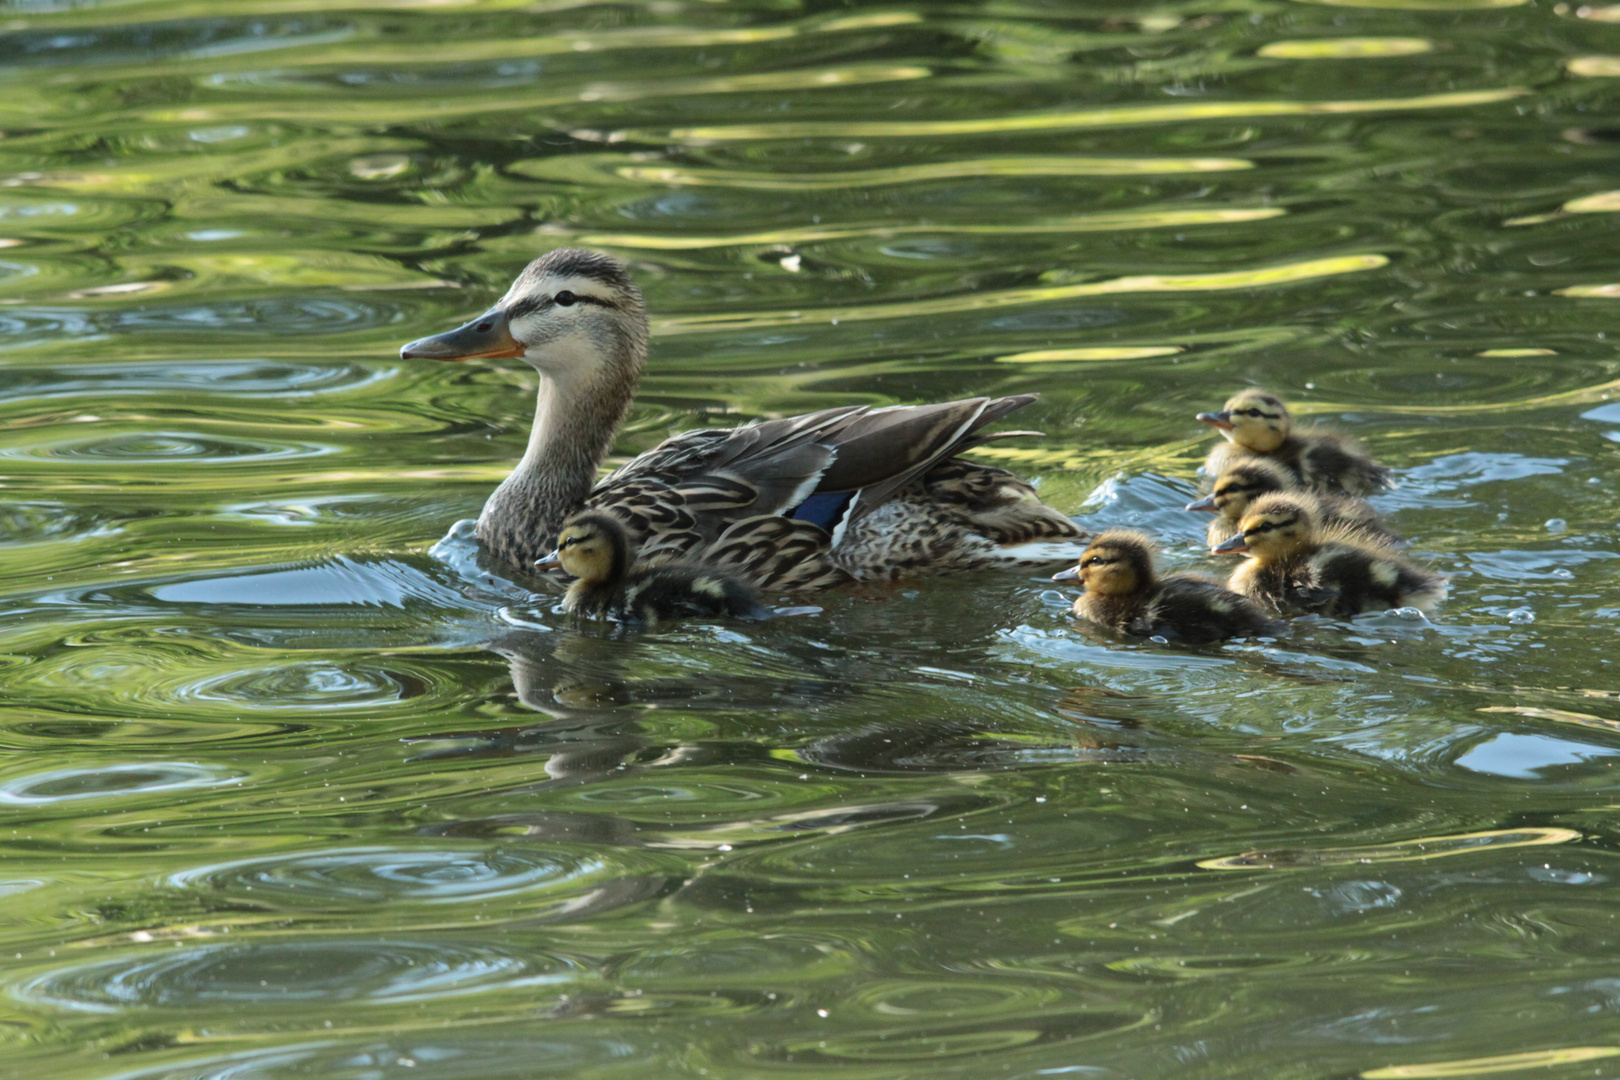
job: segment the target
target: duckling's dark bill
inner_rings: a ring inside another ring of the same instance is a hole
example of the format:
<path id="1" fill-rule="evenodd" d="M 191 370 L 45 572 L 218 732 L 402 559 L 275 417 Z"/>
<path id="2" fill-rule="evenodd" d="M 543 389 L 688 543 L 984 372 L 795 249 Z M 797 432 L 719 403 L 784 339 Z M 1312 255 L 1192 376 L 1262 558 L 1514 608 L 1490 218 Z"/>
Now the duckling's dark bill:
<path id="1" fill-rule="evenodd" d="M 492 311 L 456 329 L 410 342 L 401 348 L 400 355 L 403 360 L 420 358 L 456 361 L 485 358 L 511 358 L 523 355 L 524 347 L 514 340 L 510 333 L 508 320 L 504 312 Z"/>
<path id="2" fill-rule="evenodd" d="M 1184 509 L 1187 511 L 1200 511 L 1217 512 L 1217 508 L 1215 504 L 1215 499 L 1213 495 L 1208 495 L 1186 505 Z"/>
<path id="3" fill-rule="evenodd" d="M 1078 581 L 1080 578 L 1080 572 L 1078 566 L 1075 566 L 1052 575 L 1051 580 L 1055 582 Z"/>
<path id="4" fill-rule="evenodd" d="M 560 548 L 538 560 L 533 563 L 533 568 L 542 571 L 560 568 L 562 564 Z"/>
<path id="5" fill-rule="evenodd" d="M 1196 417 L 1199 421 L 1221 430 L 1231 430 L 1234 426 L 1229 413 L 1224 411 L 1217 413 L 1199 413 Z"/>
<path id="6" fill-rule="evenodd" d="M 1247 553 L 1249 549 L 1245 538 L 1242 534 L 1238 534 L 1215 546 L 1211 549 L 1212 553 L 1221 554 L 1238 554 Z"/>

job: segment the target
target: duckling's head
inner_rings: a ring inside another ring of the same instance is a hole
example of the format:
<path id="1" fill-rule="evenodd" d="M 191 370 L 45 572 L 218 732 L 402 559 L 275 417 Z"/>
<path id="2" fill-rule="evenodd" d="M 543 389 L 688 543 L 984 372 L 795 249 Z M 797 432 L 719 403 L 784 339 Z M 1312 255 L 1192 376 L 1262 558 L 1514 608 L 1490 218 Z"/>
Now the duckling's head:
<path id="1" fill-rule="evenodd" d="M 597 511 L 588 511 L 573 515 L 564 524 L 559 536 L 557 549 L 549 556 L 535 563 L 537 568 L 545 569 L 560 565 L 565 572 L 588 585 L 619 580 L 627 573 L 629 560 L 628 536 L 622 524 L 610 514 Z"/>
<path id="2" fill-rule="evenodd" d="M 1223 436 L 1236 444 L 1256 453 L 1264 454 L 1274 452 L 1290 434 L 1292 418 L 1283 402 L 1274 396 L 1249 388 L 1230 398 L 1219 413 L 1199 413 L 1197 419 L 1220 430 Z"/>
<path id="3" fill-rule="evenodd" d="M 1226 467 L 1216 479 L 1211 495 L 1187 505 L 1186 509 L 1214 511 L 1230 521 L 1239 521 L 1252 503 L 1264 495 L 1286 491 L 1295 486 L 1287 472 L 1277 464 L 1263 459 L 1240 459 Z"/>
<path id="4" fill-rule="evenodd" d="M 1211 549 L 1216 553 L 1251 553 L 1264 563 L 1285 558 L 1310 541 L 1318 525 L 1310 499 L 1286 494 L 1266 495 L 1255 501 L 1241 519 L 1239 533 Z"/>
<path id="5" fill-rule="evenodd" d="M 1084 550 L 1076 567 L 1053 576 L 1053 580 L 1079 580 L 1087 593 L 1102 596 L 1128 595 L 1147 588 L 1155 581 L 1155 574 L 1152 542 L 1146 534 L 1132 530 L 1111 530 L 1100 535 Z"/>
<path id="6" fill-rule="evenodd" d="M 401 357 L 458 360 L 481 358 L 520 358 L 557 381 L 584 387 L 606 374 L 637 378 L 646 355 L 647 322 L 643 298 L 622 261 L 604 253 L 562 247 L 531 262 L 490 310 L 455 330 L 410 342 L 401 349 Z"/>

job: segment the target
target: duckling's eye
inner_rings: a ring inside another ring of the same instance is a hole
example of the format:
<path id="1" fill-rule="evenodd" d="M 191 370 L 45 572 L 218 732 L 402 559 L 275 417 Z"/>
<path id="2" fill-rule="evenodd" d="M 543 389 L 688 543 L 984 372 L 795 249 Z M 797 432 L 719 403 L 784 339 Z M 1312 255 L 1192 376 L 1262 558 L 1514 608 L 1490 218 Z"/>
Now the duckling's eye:
<path id="1" fill-rule="evenodd" d="M 566 549 L 576 545 L 581 542 L 580 537 L 567 537 L 560 542 L 559 546 L 559 550 Z"/>
<path id="2" fill-rule="evenodd" d="M 579 298 L 569 290 L 561 290 L 554 295 L 553 300 L 557 305 L 566 307 L 574 305 Z"/>

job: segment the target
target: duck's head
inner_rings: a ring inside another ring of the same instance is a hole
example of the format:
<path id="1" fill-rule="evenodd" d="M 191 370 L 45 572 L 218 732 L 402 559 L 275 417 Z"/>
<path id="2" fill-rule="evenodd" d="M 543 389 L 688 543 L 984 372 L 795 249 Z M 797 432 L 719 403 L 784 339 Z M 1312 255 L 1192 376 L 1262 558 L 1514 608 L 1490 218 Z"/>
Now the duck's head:
<path id="1" fill-rule="evenodd" d="M 1099 535 L 1084 551 L 1075 567 L 1052 576 L 1054 581 L 1080 581 L 1087 593 L 1104 596 L 1132 594 L 1149 586 L 1155 579 L 1152 542 L 1146 534 L 1130 530 L 1112 530 Z"/>
<path id="2" fill-rule="evenodd" d="M 629 553 L 628 536 L 622 524 L 609 513 L 588 511 L 573 515 L 563 525 L 556 550 L 534 564 L 537 569 L 548 570 L 560 566 L 564 572 L 590 585 L 617 580 L 628 571 Z"/>
<path id="3" fill-rule="evenodd" d="M 425 358 L 456 361 L 480 358 L 519 358 L 552 378 L 587 383 L 604 370 L 629 368 L 632 376 L 638 375 L 646 353 L 647 323 L 644 302 L 624 263 L 608 254 L 562 247 L 530 262 L 501 299 L 484 314 L 454 330 L 410 342 L 401 348 L 401 359 Z"/>
<path id="4" fill-rule="evenodd" d="M 1272 462 L 1261 459 L 1242 459 L 1226 467 L 1216 479 L 1211 494 L 1187 505 L 1188 511 L 1212 511 L 1232 521 L 1239 521 L 1253 501 L 1265 495 L 1289 490 L 1294 485 L 1284 469 Z"/>
<path id="5" fill-rule="evenodd" d="M 1228 399 L 1219 413 L 1199 413 L 1197 419 L 1219 430 L 1225 438 L 1253 452 L 1262 454 L 1274 452 L 1290 434 L 1291 417 L 1284 403 L 1274 396 L 1249 388 Z"/>
<path id="6" fill-rule="evenodd" d="M 1238 534 L 1213 547 L 1212 551 L 1219 554 L 1250 553 L 1264 562 L 1283 559 L 1310 541 L 1316 527 L 1316 520 L 1310 502 L 1306 499 L 1285 494 L 1266 495 L 1255 501 L 1241 519 Z"/>

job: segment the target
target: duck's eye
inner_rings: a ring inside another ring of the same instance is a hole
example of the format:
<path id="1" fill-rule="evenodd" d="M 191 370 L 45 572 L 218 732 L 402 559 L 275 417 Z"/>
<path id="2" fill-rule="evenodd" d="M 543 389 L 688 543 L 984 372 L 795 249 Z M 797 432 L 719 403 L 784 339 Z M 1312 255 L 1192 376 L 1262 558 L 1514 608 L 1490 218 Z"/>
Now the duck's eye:
<path id="1" fill-rule="evenodd" d="M 554 295 L 553 300 L 557 305 L 566 307 L 574 305 L 579 298 L 569 290 L 561 290 Z"/>

